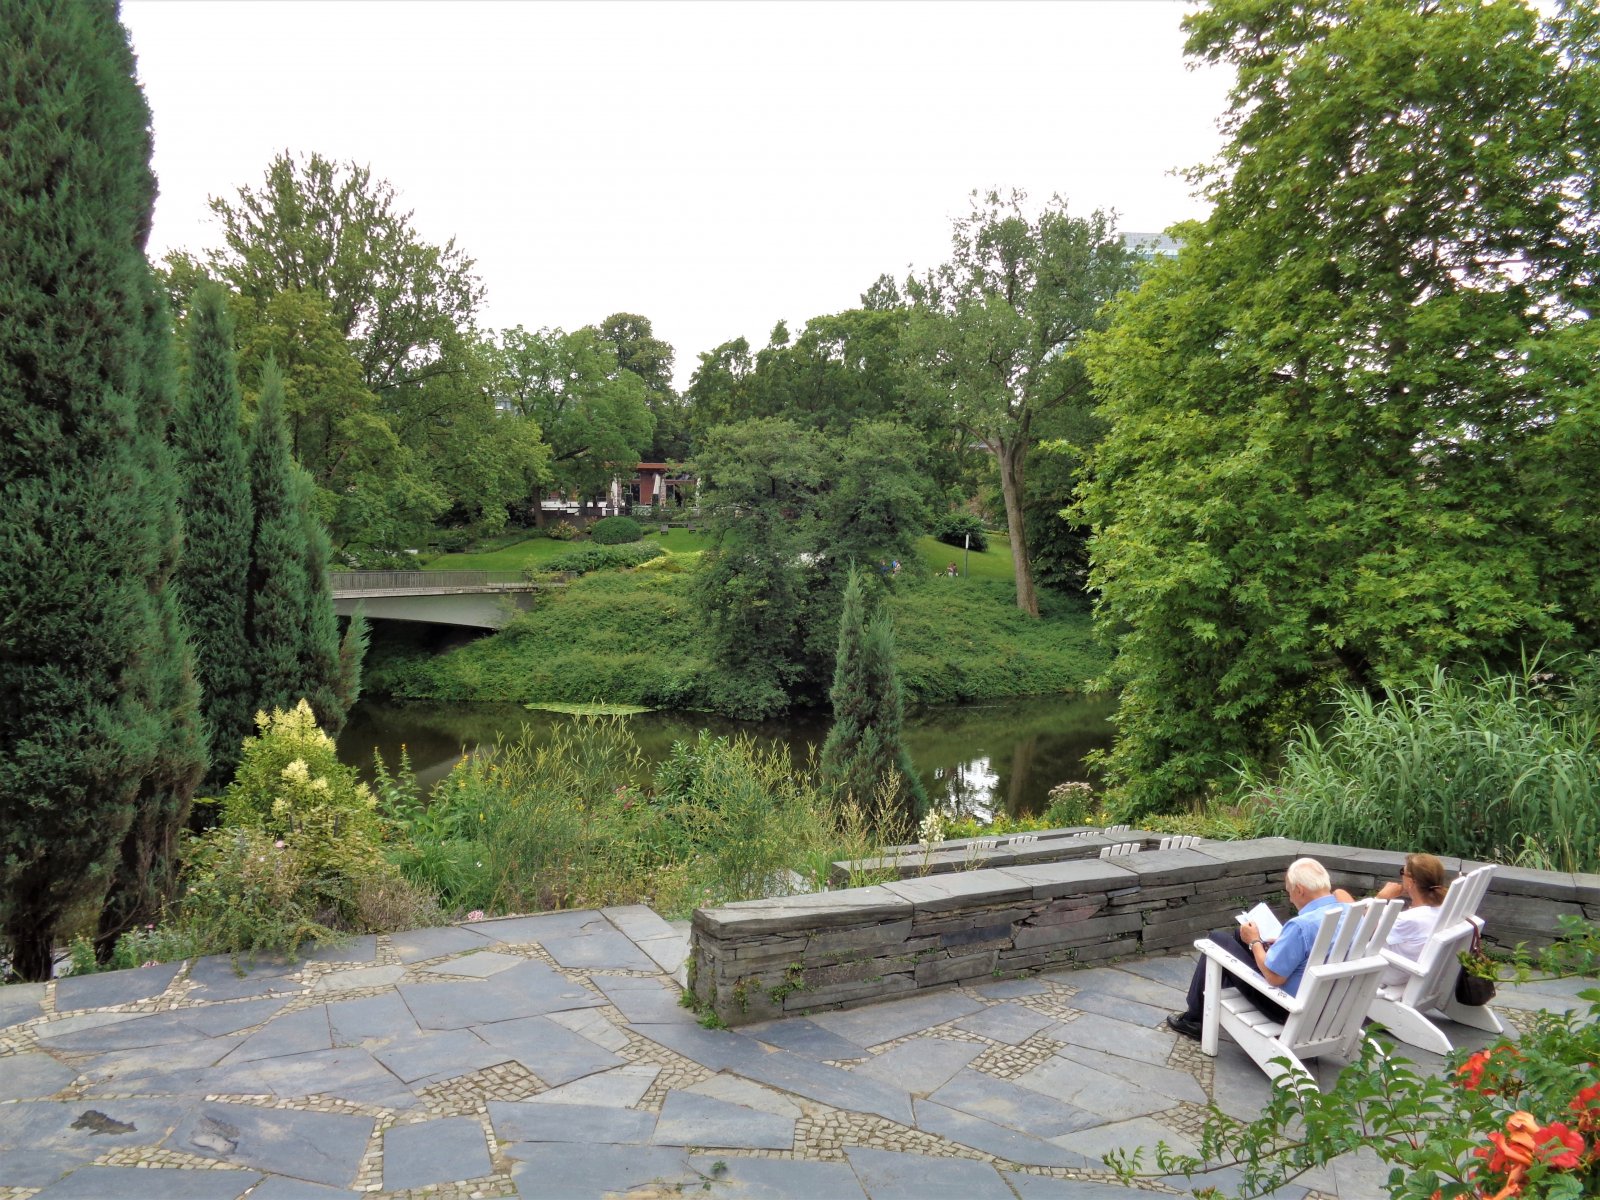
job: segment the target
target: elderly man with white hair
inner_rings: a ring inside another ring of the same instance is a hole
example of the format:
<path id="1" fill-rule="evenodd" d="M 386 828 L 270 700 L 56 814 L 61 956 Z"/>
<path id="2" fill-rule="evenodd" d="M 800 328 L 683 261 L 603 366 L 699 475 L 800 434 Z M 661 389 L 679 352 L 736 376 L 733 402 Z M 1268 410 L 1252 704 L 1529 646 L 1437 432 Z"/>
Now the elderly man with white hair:
<path id="1" fill-rule="evenodd" d="M 1324 912 L 1328 907 L 1344 903 L 1332 894 L 1332 882 L 1325 868 L 1313 858 L 1301 858 L 1290 864 L 1285 875 L 1285 887 L 1289 900 L 1299 912 L 1284 924 L 1281 934 L 1270 944 L 1263 940 L 1255 923 L 1246 922 L 1233 929 L 1211 933 L 1211 939 L 1241 961 L 1255 968 L 1268 982 L 1291 995 L 1296 994 Z M 1196 1040 L 1200 1037 L 1204 999 L 1206 959 L 1202 956 L 1196 965 L 1188 991 L 1186 1009 L 1168 1016 L 1166 1025 L 1179 1034 Z M 1278 1022 L 1287 1019 L 1283 1008 L 1249 987 L 1242 989 L 1260 1011 Z M 1225 973 L 1225 985 L 1237 982 Z"/>

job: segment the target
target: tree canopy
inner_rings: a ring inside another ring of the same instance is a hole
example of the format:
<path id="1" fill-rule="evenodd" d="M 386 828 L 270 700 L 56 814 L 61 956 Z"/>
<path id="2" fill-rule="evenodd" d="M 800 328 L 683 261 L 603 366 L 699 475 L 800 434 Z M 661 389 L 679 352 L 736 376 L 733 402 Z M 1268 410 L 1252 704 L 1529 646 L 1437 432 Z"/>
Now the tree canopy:
<path id="1" fill-rule="evenodd" d="M 1597 336 L 1590 318 L 1600 277 L 1600 19 L 1577 6 L 1544 17 L 1520 0 L 1398 0 L 1218 1 L 1186 20 L 1190 54 L 1237 68 L 1221 160 L 1203 177 L 1214 208 L 1208 221 L 1179 228 L 1180 256 L 1160 264 L 1086 353 L 1109 433 L 1094 451 L 1080 511 L 1094 525 L 1093 576 L 1101 625 L 1116 646 L 1120 736 L 1108 765 L 1131 811 L 1168 806 L 1201 793 L 1239 759 L 1258 760 L 1337 682 L 1367 687 L 1403 681 L 1447 659 L 1515 660 L 1526 646 L 1593 645 L 1600 613 L 1593 567 L 1597 548 Z"/>
<path id="2" fill-rule="evenodd" d="M 913 350 L 943 392 L 953 426 L 988 449 L 998 468 L 1015 568 L 1018 608 L 1037 617 L 1038 608 L 1023 511 L 1028 453 L 1037 439 L 1040 414 L 1068 405 L 1089 406 L 1089 385 L 1077 353 L 1086 335 L 1099 326 L 1102 306 L 1137 279 L 1136 258 L 1115 233 L 1112 216 L 1098 210 L 1086 218 L 1072 217 L 1060 196 L 1052 197 L 1037 216 L 1028 215 L 1025 193 L 973 192 L 971 212 L 953 223 L 951 259 L 907 282 L 915 305 L 910 337 Z"/>

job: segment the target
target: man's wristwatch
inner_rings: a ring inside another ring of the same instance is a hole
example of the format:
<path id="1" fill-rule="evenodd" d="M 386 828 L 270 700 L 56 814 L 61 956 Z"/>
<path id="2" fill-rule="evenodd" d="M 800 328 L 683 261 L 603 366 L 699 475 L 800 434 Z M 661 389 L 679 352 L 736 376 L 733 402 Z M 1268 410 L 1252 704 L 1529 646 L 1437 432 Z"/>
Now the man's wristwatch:
<path id="1" fill-rule="evenodd" d="M 1258 946 L 1264 945 L 1264 940 L 1258 938 L 1249 943 L 1247 948 L 1252 950 Z"/>

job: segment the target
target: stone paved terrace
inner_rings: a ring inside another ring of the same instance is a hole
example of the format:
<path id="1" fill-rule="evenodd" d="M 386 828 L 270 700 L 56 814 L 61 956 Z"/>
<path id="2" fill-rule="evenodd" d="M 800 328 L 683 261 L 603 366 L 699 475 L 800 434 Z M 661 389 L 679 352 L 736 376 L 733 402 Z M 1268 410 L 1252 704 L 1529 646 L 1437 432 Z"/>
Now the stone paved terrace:
<path id="1" fill-rule="evenodd" d="M 1140 1193 L 1109 1183 L 1099 1156 L 1109 1148 L 1166 1141 L 1186 1149 L 1211 1099 L 1239 1118 L 1255 1117 L 1269 1089 L 1264 1076 L 1228 1041 L 1215 1061 L 1161 1027 L 1189 974 L 1192 952 L 978 983 L 865 1007 L 709 1032 L 678 1001 L 686 934 L 643 907 L 493 920 L 356 941 L 298 964 L 260 963 L 240 976 L 225 957 L 0 989 L 0 1200 L 308 1200 L 357 1195 L 395 1197 L 798 1197 L 810 1200 L 1104 1200 L 1136 1194 L 1187 1195 L 1192 1184 L 1150 1181 Z M 1376 1200 L 1384 1172 L 1358 1156 L 1282 1193 L 1317 1200 Z M 1580 985 L 1570 980 L 1506 996 L 1501 1010 L 1567 1006 Z M 1459 1044 L 1480 1045 L 1483 1034 L 1453 1028 Z"/>

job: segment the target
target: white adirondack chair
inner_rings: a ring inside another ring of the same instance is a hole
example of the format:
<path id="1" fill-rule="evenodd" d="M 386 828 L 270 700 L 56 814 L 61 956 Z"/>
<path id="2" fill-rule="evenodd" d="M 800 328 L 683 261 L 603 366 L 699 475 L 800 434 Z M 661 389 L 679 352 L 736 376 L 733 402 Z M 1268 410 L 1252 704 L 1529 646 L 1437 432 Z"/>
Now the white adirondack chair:
<path id="1" fill-rule="evenodd" d="M 1202 1052 L 1216 1055 L 1220 1030 L 1226 1030 L 1240 1046 L 1273 1080 L 1290 1071 L 1311 1077 L 1302 1060 L 1331 1053 L 1349 1059 L 1363 1036 L 1363 1022 L 1374 999 L 1386 961 L 1380 951 L 1404 902 L 1369 900 L 1350 906 L 1332 906 L 1324 913 L 1296 995 L 1290 996 L 1207 938 L 1194 943 L 1208 961 L 1201 1041 Z M 1289 1014 L 1281 1024 L 1258 1011 L 1238 987 L 1223 987 L 1223 970 L 1282 1006 Z"/>
<path id="2" fill-rule="evenodd" d="M 1202 839 L 1197 835 L 1173 835 L 1163 837 L 1159 845 L 1159 849 L 1188 848 L 1199 844 Z"/>
<path id="3" fill-rule="evenodd" d="M 1141 843 L 1135 842 L 1124 842 L 1101 847 L 1099 857 L 1105 859 L 1129 855 L 1138 852 L 1141 848 Z"/>
<path id="4" fill-rule="evenodd" d="M 1475 931 L 1483 926 L 1476 914 L 1496 866 L 1486 865 L 1459 876 L 1450 884 L 1434 931 L 1415 961 L 1386 948 L 1381 953 L 1390 965 L 1404 974 L 1400 983 L 1382 983 L 1368 1015 L 1388 1029 L 1399 1041 L 1443 1055 L 1454 1049 L 1450 1039 L 1427 1014 L 1432 1013 L 1464 1025 L 1495 1033 L 1503 1032 L 1503 1024 L 1489 1006 L 1465 1006 L 1455 1000 L 1455 988 L 1460 969 L 1458 953 L 1469 948 Z"/>

